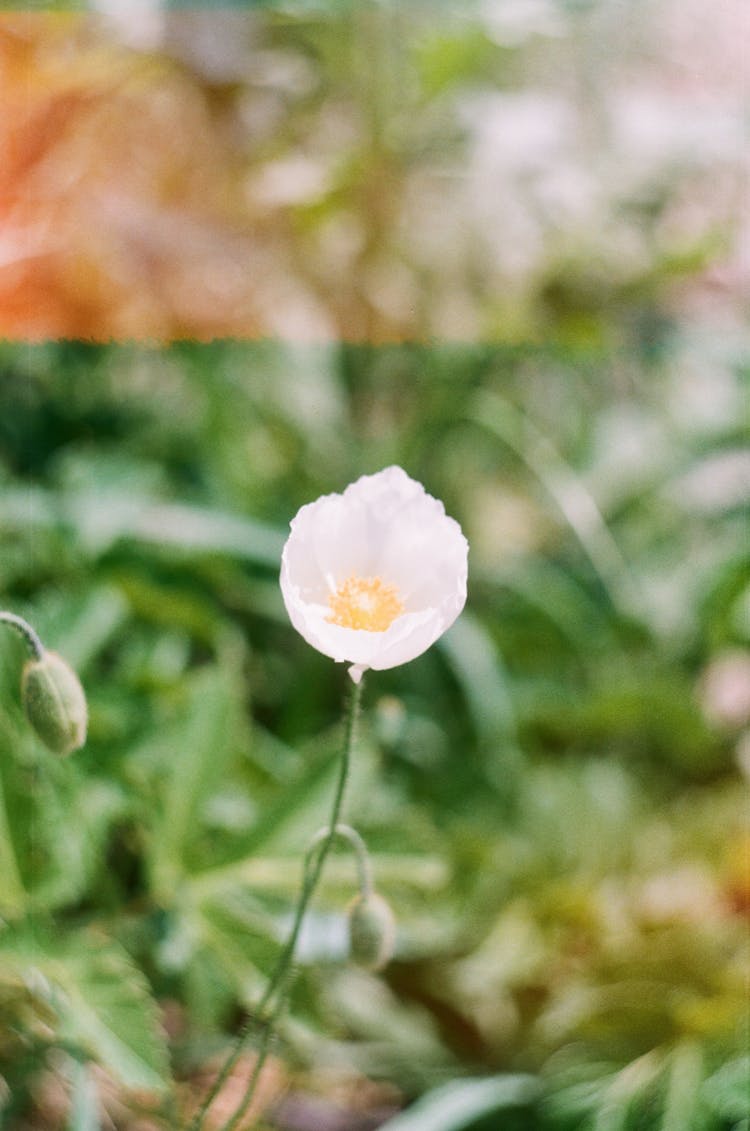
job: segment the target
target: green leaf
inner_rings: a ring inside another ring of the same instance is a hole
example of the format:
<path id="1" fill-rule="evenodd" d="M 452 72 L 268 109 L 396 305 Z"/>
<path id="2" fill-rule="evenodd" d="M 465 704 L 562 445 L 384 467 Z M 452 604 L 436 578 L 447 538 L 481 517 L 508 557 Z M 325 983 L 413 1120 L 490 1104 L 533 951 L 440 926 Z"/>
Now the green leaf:
<path id="1" fill-rule="evenodd" d="M 710 1107 L 715 1112 L 724 1119 L 740 1119 L 748 1114 L 748 1098 L 750 1094 L 750 1055 L 745 1055 L 727 1062 L 704 1082 L 701 1091 L 701 1097 Z"/>
<path id="2" fill-rule="evenodd" d="M 119 591 L 108 585 L 99 585 L 82 595 L 68 593 L 55 593 L 52 598 L 40 604 L 34 623 L 46 647 L 59 652 L 80 674 L 111 640 L 123 624 L 128 612 L 127 603 Z"/>
<path id="3" fill-rule="evenodd" d="M 25 889 L 21 878 L 5 794 L 6 792 L 3 780 L 3 763 L 7 767 L 9 760 L 4 758 L 0 762 L 0 912 L 10 915 L 18 914 L 22 909 L 26 898 Z M 4 720 L 0 719 L 0 731 Z"/>
<path id="4" fill-rule="evenodd" d="M 166 503 L 150 497 L 94 490 L 71 493 L 53 493 L 36 487 L 6 490 L 0 503 L 0 522 L 5 529 L 35 528 L 71 530 L 92 556 L 100 556 L 119 541 L 135 542 L 145 546 L 170 547 L 180 552 L 199 553 L 223 553 L 272 568 L 278 567 L 284 539 L 282 533 L 275 528 L 251 518 L 178 503 Z"/>
<path id="5" fill-rule="evenodd" d="M 406 1111 L 398 1115 L 382 1126 L 381 1131 L 460 1131 L 479 1118 L 511 1107 L 526 1106 L 533 1102 L 538 1093 L 538 1086 L 534 1076 L 520 1075 L 505 1075 L 483 1079 L 467 1079 L 446 1084 L 429 1093 Z"/>
<path id="6" fill-rule="evenodd" d="M 487 761 L 486 771 L 488 776 L 504 795 L 513 795 L 523 759 L 518 742 L 515 713 L 507 678 L 501 658 L 492 638 L 479 619 L 465 610 L 461 617 L 441 640 L 440 644 L 462 689 L 480 744 Z"/>
<path id="7" fill-rule="evenodd" d="M 0 752 L 11 751 L 12 757 L 0 756 L 0 914 L 15 916 L 24 910 L 47 911 L 61 907 L 80 896 L 100 864 L 101 847 L 111 822 L 124 808 L 123 793 L 114 783 L 86 777 L 75 759 L 61 760 L 43 750 L 29 727 L 6 716 L 0 710 Z"/>
<path id="8" fill-rule="evenodd" d="M 488 575 L 487 580 L 492 584 L 509 591 L 533 608 L 544 614 L 577 651 L 583 662 L 595 666 L 606 653 L 616 651 L 620 646 L 615 633 L 615 622 L 608 607 L 598 602 L 588 593 L 578 578 L 555 563 L 539 555 L 525 554 L 521 562 L 515 562 Z"/>
<path id="9" fill-rule="evenodd" d="M 263 811 L 250 833 L 246 845 L 246 853 L 272 855 L 303 851 L 313 833 L 328 822 L 335 783 L 340 764 L 342 735 L 342 728 L 337 725 L 329 728 L 303 747 L 300 769 L 296 776 L 285 784 L 283 792 L 276 792 Z M 364 721 L 358 729 L 346 792 L 355 806 L 358 798 L 364 806 L 376 779 L 375 749 L 369 739 Z"/>
<path id="10" fill-rule="evenodd" d="M 234 672 L 227 666 L 202 669 L 189 681 L 187 702 L 179 718 L 164 729 L 151 745 L 156 749 L 157 759 L 165 773 L 160 811 L 157 817 L 152 844 L 152 867 L 157 892 L 171 892 L 176 879 L 190 869 L 192 846 L 205 823 L 205 805 L 208 797 L 223 785 L 223 772 L 232 753 L 239 723 L 239 706 L 241 690 Z"/>
<path id="11" fill-rule="evenodd" d="M 662 1060 L 656 1052 L 651 1051 L 628 1064 L 615 1074 L 602 1093 L 593 1124 L 593 1131 L 623 1131 L 627 1126 L 630 1111 L 644 1096 L 662 1069 Z M 687 1131 L 687 1124 L 683 1130 Z"/>
<path id="12" fill-rule="evenodd" d="M 49 1009 L 56 1041 L 73 1049 L 105 1067 L 126 1087 L 160 1093 L 166 1091 L 169 1076 L 166 1040 L 159 1023 L 159 1011 L 144 975 L 119 944 L 95 931 L 71 933 L 62 944 L 42 935 L 7 931 L 0 935 L 0 963 L 6 977 L 21 979 Z"/>
<path id="13" fill-rule="evenodd" d="M 628 568 L 595 500 L 582 478 L 563 458 L 547 435 L 537 428 L 528 415 L 497 394 L 482 392 L 468 412 L 470 419 L 495 435 L 519 457 L 534 476 L 572 531 L 606 588 L 615 607 L 635 613 L 641 608 L 641 602 Z"/>
<path id="14" fill-rule="evenodd" d="M 694 1124 L 698 1102 L 698 1094 L 703 1075 L 703 1059 L 700 1047 L 694 1042 L 685 1041 L 674 1050 L 671 1060 L 665 1104 L 660 1131 L 688 1131 Z"/>
<path id="15" fill-rule="evenodd" d="M 237 998 L 250 1009 L 254 1007 L 267 977 L 275 964 L 283 939 L 275 920 L 267 914 L 249 892 L 233 891 L 214 901 L 203 901 L 193 911 L 192 922 L 199 943 L 190 961 L 190 967 L 196 959 L 201 961 L 206 970 L 211 965 L 218 966 L 221 976 L 232 982 Z M 216 989 L 221 1003 L 221 987 L 215 974 Z"/>
<path id="16" fill-rule="evenodd" d="M 68 1126 L 68 1131 L 100 1131 L 100 1123 L 98 1109 L 98 1094 L 96 1084 L 87 1065 L 83 1064 L 76 1064 L 73 1082 L 71 1111 Z"/>
<path id="17" fill-rule="evenodd" d="M 165 1090 L 168 1070 L 165 1039 L 159 1029 L 157 1006 L 151 996 L 144 976 L 119 947 L 111 943 L 100 946 L 94 938 L 87 941 L 96 948 L 94 953 L 85 954 L 85 941 L 75 958 L 72 954 L 61 968 L 56 967 L 65 996 L 59 1000 L 60 1035 L 63 1040 L 72 1041 L 115 1074 L 126 1087 L 160 1092 Z"/>

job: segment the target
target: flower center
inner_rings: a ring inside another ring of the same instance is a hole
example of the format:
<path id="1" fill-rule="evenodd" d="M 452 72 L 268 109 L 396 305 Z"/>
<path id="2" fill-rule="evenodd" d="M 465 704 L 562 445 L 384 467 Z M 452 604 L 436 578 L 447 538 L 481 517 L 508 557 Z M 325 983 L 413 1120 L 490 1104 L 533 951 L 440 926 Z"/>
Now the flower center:
<path id="1" fill-rule="evenodd" d="M 396 618 L 404 612 L 404 607 L 400 601 L 396 587 L 385 583 L 378 577 L 359 577 L 352 575 L 339 585 L 335 593 L 331 594 L 327 600 L 332 613 L 326 618 L 328 622 L 348 628 L 379 632 L 387 629 Z"/>

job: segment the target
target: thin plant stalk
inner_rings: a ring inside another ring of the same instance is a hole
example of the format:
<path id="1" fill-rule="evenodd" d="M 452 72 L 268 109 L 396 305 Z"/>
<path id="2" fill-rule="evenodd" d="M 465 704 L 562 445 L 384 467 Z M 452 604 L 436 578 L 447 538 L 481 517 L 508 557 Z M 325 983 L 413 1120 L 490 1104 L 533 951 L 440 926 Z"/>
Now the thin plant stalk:
<path id="1" fill-rule="evenodd" d="M 337 824 L 335 831 L 336 838 L 346 840 L 355 853 L 359 889 L 363 897 L 367 898 L 373 894 L 374 886 L 372 867 L 365 842 L 356 830 L 345 824 Z M 308 849 L 308 858 L 323 840 L 329 836 L 330 828 L 320 830 L 313 838 Z"/>
<path id="2" fill-rule="evenodd" d="M 22 636 L 34 659 L 40 661 L 44 656 L 45 650 L 38 635 L 29 623 L 19 616 L 7 611 L 0 611 L 0 622 L 9 626 Z"/>
<path id="3" fill-rule="evenodd" d="M 221 1131 L 233 1131 L 254 1097 L 258 1081 L 267 1057 L 275 1023 L 284 1006 L 292 963 L 304 917 L 322 874 L 325 863 L 337 834 L 337 828 L 342 810 L 362 692 L 362 682 L 353 685 L 347 716 L 339 772 L 328 829 L 325 838 L 307 858 L 303 884 L 295 913 L 292 929 L 254 1016 L 247 1022 L 202 1105 L 189 1126 L 188 1131 L 201 1131 L 208 1110 L 232 1071 L 253 1034 L 262 1024 L 262 1031 L 253 1072 L 239 1107 Z M 263 1018 L 270 1005 L 268 1016 Z"/>

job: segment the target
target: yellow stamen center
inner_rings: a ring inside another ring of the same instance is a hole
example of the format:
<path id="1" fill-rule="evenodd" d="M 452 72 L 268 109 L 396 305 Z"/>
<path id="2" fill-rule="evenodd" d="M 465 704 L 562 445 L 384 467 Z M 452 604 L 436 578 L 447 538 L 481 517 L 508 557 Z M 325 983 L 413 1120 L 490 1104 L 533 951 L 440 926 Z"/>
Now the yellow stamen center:
<path id="1" fill-rule="evenodd" d="M 352 575 L 339 585 L 338 589 L 327 598 L 332 614 L 326 618 L 328 622 L 344 627 L 378 632 L 386 630 L 396 618 L 404 612 L 404 607 L 399 599 L 396 587 L 385 583 L 378 577 L 359 577 Z"/>

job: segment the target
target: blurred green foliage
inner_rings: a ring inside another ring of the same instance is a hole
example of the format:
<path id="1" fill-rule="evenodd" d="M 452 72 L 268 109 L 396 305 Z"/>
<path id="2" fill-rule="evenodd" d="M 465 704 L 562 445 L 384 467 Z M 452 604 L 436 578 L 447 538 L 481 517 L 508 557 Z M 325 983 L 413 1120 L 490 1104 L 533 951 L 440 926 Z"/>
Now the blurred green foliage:
<path id="1" fill-rule="evenodd" d="M 671 408 L 674 376 L 660 358 L 615 391 L 607 379 L 620 359 L 566 350 L 472 346 L 315 347 L 219 342 L 159 349 L 67 343 L 2 348 L 1 582 L 3 598 L 78 668 L 90 700 L 90 738 L 85 750 L 60 763 L 24 726 L 18 696 L 21 645 L 9 634 L 0 641 L 1 679 L 2 1072 L 10 1088 L 6 1125 L 20 1127 L 45 1070 L 66 1074 L 92 1056 L 126 1087 L 158 1091 L 167 1084 L 167 1056 L 183 1081 L 218 1048 L 259 995 L 288 924 L 306 840 L 327 818 L 345 672 L 309 648 L 288 625 L 276 583 L 286 523 L 302 503 L 396 460 L 458 516 L 473 546 L 468 609 L 442 643 L 410 665 L 370 676 L 348 814 L 370 843 L 379 885 L 398 913 L 397 958 L 380 982 L 343 964 L 343 911 L 355 877 L 347 857 L 336 855 L 301 946 L 300 976 L 282 1036 L 289 1063 L 340 1064 L 416 1095 L 455 1076 L 522 1072 L 538 1077 L 537 1091 L 499 1090 L 541 1128 L 740 1128 L 747 973 L 747 815 L 734 751 L 746 720 L 726 714 L 710 674 L 719 657 L 725 679 L 742 681 L 747 635 L 746 538 L 732 481 L 705 506 L 693 482 L 737 444 L 736 418 L 710 431 L 681 425 Z M 172 1003 L 182 1020 L 168 1044 L 156 1018 L 157 1003 Z M 643 433 L 659 437 L 645 461 L 630 458 Z"/>

